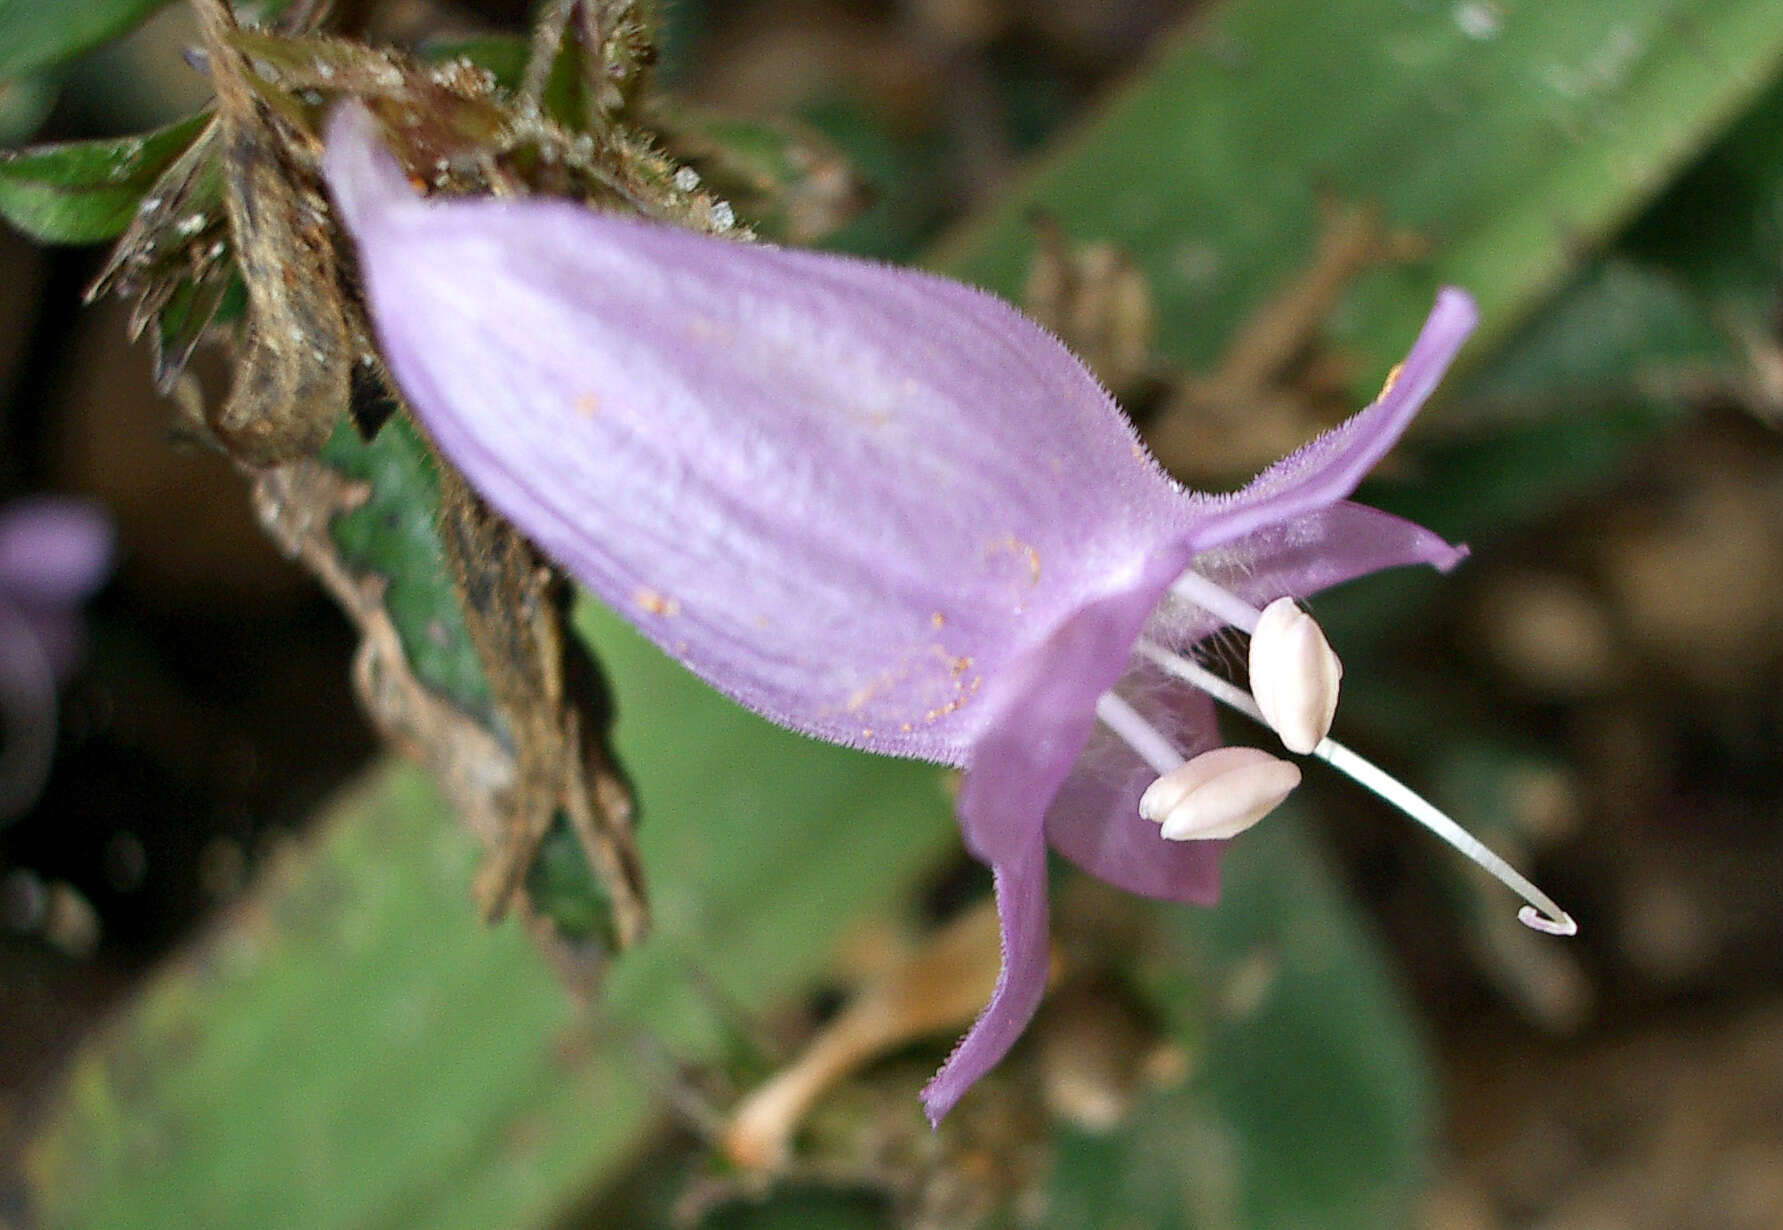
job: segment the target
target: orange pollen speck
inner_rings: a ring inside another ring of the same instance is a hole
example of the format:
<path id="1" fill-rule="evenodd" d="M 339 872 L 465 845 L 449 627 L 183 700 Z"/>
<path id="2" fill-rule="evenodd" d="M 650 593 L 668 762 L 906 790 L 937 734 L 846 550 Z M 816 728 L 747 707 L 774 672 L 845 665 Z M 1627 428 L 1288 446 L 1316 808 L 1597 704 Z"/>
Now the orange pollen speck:
<path id="1" fill-rule="evenodd" d="M 598 394 L 591 392 L 584 392 L 577 395 L 574 400 L 574 409 L 577 415 L 585 419 L 592 418 L 598 413 L 601 407 L 601 400 Z"/>
<path id="2" fill-rule="evenodd" d="M 1380 392 L 1376 400 L 1386 397 L 1398 380 L 1403 368 L 1403 364 L 1393 366 L 1387 375 Z"/>
<path id="3" fill-rule="evenodd" d="M 946 621 L 944 614 L 939 611 L 931 613 L 930 620 L 932 627 L 938 629 L 944 626 Z"/>
<path id="4" fill-rule="evenodd" d="M 634 601 L 645 613 L 667 617 L 676 615 L 680 608 L 677 601 L 645 586 L 637 590 L 634 596 Z"/>
<path id="5" fill-rule="evenodd" d="M 985 549 L 986 559 L 992 559 L 1002 554 L 1013 554 L 1025 562 L 1029 575 L 1029 586 L 1038 584 L 1041 574 L 1041 558 L 1036 548 L 1013 534 L 1004 534 L 988 543 Z"/>

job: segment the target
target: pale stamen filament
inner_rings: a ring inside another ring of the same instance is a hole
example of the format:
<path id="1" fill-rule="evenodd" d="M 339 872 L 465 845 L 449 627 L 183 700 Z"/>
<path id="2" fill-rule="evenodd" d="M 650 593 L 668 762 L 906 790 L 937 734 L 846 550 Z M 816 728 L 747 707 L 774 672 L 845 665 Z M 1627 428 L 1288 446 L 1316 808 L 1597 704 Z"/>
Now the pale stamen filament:
<path id="1" fill-rule="evenodd" d="M 1431 831 L 1527 901 L 1518 919 L 1533 929 L 1556 935 L 1576 935 L 1577 923 L 1548 896 L 1426 799 L 1350 749 L 1326 736 L 1310 752 Z M 1167 673 L 1202 690 L 1220 702 L 1267 726 L 1267 721 L 1249 693 L 1207 669 L 1151 642 L 1140 640 L 1137 650 Z M 1143 719 L 1139 719 L 1154 738 L 1162 739 Z M 1125 738 L 1126 734 L 1110 722 L 1110 727 Z M 1135 718 L 1139 717 L 1123 702 L 1119 702 Z M 1098 715 L 1104 714 L 1099 701 Z"/>
<path id="2" fill-rule="evenodd" d="M 1243 599 L 1193 570 L 1181 574 L 1171 585 L 1171 592 L 1178 597 L 1204 609 L 1226 623 L 1247 633 L 1253 632 L 1261 615 L 1260 610 Z"/>
<path id="3" fill-rule="evenodd" d="M 1097 700 L 1096 711 L 1099 720 L 1126 743 L 1162 777 L 1184 764 L 1185 758 L 1166 737 L 1159 732 L 1125 700 L 1111 691 L 1102 694 Z"/>

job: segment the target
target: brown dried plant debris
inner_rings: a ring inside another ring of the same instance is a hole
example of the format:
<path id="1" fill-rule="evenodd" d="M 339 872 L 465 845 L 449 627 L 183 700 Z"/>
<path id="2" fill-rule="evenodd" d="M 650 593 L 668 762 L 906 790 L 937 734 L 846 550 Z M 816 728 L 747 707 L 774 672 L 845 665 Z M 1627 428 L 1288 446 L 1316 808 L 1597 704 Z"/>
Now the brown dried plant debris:
<path id="1" fill-rule="evenodd" d="M 491 920 L 498 919 L 523 892 L 523 881 L 557 813 L 565 814 L 609 899 L 617 942 L 623 949 L 643 937 L 648 917 L 641 866 L 632 838 L 632 796 L 603 741 L 610 706 L 599 671 L 567 626 L 573 589 L 510 524 L 491 512 L 452 469 L 443 465 L 440 531 L 456 579 L 466 621 L 514 747 L 515 777 L 504 822 L 474 889 L 480 909 Z"/>
<path id="2" fill-rule="evenodd" d="M 311 454 L 321 447 L 348 400 L 350 366 L 362 342 L 348 325 L 327 205 L 315 176 L 313 139 L 294 118 L 277 113 L 268 96 L 251 89 L 246 61 L 230 42 L 236 24 L 221 0 L 194 0 L 217 101 L 215 124 L 223 162 L 224 203 L 238 272 L 247 292 L 246 328 L 238 349 L 232 390 L 220 408 L 206 414 L 206 424 L 230 454 L 249 466 L 263 466 Z"/>
<path id="3" fill-rule="evenodd" d="M 520 535 L 481 504 L 443 458 L 431 457 L 441 482 L 436 528 L 470 642 L 493 697 L 493 713 L 455 704 L 417 678 L 386 600 L 389 580 L 348 563 L 331 535 L 334 522 L 372 492 L 317 456 L 344 415 L 373 436 L 395 402 L 366 394 L 383 379 L 357 295 L 351 251 L 334 227 L 318 175 L 317 110 L 342 92 L 362 96 L 385 118 L 412 173 L 438 190 L 489 193 L 547 191 L 711 229 L 725 229 L 723 203 L 677 185 L 674 166 L 618 116 L 650 63 L 647 32 L 630 1 L 552 4 L 537 55 L 555 65 L 577 38 L 590 101 L 578 132 L 543 114 L 536 99 L 506 97 L 489 74 L 466 62 L 435 68 L 394 53 L 307 33 L 308 16 L 281 33 L 239 28 L 222 0 L 192 0 L 217 101 L 211 120 L 147 200 L 91 293 L 118 292 L 135 300 L 131 332 L 152 331 L 161 386 L 181 384 L 191 424 L 250 477 L 263 523 L 272 538 L 319 577 L 361 633 L 353 681 L 382 736 L 426 766 L 491 853 L 473 888 L 480 911 L 493 922 L 517 904 L 565 973 L 583 981 L 597 970 L 607 941 L 571 938 L 543 916 L 526 885 L 542 843 L 561 816 L 575 836 L 610 910 L 611 942 L 623 947 L 640 939 L 648 923 L 628 790 L 604 742 L 611 709 L 598 670 L 567 626 L 571 586 Z M 235 362 L 233 386 L 221 403 L 207 403 L 181 371 L 194 345 L 206 334 L 223 343 Z M 222 309 L 238 291 L 239 317 Z"/>
<path id="4" fill-rule="evenodd" d="M 1188 482 L 1223 482 L 1255 472 L 1336 422 L 1331 408 L 1343 404 L 1343 372 L 1333 369 L 1316 348 L 1320 332 L 1338 299 L 1357 275 L 1375 266 L 1413 259 L 1424 251 L 1424 240 L 1412 233 L 1388 230 L 1377 206 L 1327 202 L 1321 206 L 1321 229 L 1313 254 L 1292 280 L 1251 312 L 1226 345 L 1222 359 L 1212 372 L 1179 375 L 1145 427 L 1147 439 L 1162 465 Z"/>

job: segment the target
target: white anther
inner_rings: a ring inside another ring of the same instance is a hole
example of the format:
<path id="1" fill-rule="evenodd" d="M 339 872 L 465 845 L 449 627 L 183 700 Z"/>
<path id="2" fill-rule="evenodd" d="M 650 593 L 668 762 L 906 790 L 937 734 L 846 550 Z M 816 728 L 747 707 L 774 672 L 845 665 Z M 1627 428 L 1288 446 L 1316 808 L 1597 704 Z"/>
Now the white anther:
<path id="1" fill-rule="evenodd" d="M 1310 754 L 1329 732 L 1337 705 L 1342 666 L 1316 621 L 1290 598 L 1282 597 L 1265 606 L 1252 633 L 1249 661 L 1251 691 L 1269 726 L 1278 733 L 1285 748 L 1298 754 Z"/>
<path id="2" fill-rule="evenodd" d="M 1235 746 L 1204 752 L 1155 780 L 1140 799 L 1140 816 L 1161 825 L 1161 836 L 1170 840 L 1229 838 L 1247 829 L 1279 805 L 1301 780 L 1299 767 L 1256 748 Z"/>

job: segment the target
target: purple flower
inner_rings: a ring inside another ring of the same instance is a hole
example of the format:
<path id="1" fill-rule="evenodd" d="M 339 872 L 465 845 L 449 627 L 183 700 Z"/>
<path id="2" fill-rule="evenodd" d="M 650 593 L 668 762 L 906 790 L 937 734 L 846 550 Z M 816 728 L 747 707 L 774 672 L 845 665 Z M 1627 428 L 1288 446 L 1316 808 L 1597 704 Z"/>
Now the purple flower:
<path id="1" fill-rule="evenodd" d="M 1224 626 L 1256 627 L 1260 607 L 1396 564 L 1454 565 L 1464 553 L 1421 527 L 1345 500 L 1430 393 L 1476 319 L 1466 295 L 1444 290 L 1411 353 L 1377 402 L 1229 496 L 1191 493 L 1164 474 L 1091 374 L 1055 339 L 1001 300 L 943 278 L 843 257 L 722 240 L 546 199 L 425 201 L 415 194 L 364 110 L 348 105 L 331 117 L 323 166 L 343 223 L 357 241 L 366 298 L 389 368 L 432 437 L 486 499 L 663 649 L 726 694 L 780 724 L 835 743 L 964 767 L 957 811 L 967 848 L 994 869 L 1005 964 L 991 1003 L 923 1095 L 935 1120 L 1008 1051 L 1038 1007 L 1048 975 L 1047 849 L 1135 894 L 1207 904 L 1216 899 L 1219 841 L 1171 839 L 1139 809 L 1147 786 L 1220 743 L 1208 693 L 1223 684 L 1186 655 Z M 1259 814 L 1296 781 L 1250 761 L 1188 782 L 1228 820 Z M 1288 668 L 1274 704 L 1327 713 L 1336 696 L 1294 697 L 1300 675 Z"/>
<path id="2" fill-rule="evenodd" d="M 85 501 L 51 496 L 16 500 L 0 510 L 0 712 L 4 717 L 4 744 L 0 754 L 0 820 L 11 819 L 30 806 L 42 788 L 55 744 L 57 686 L 80 659 L 82 632 L 79 606 L 102 584 L 110 569 L 114 533 L 106 516 Z"/>

